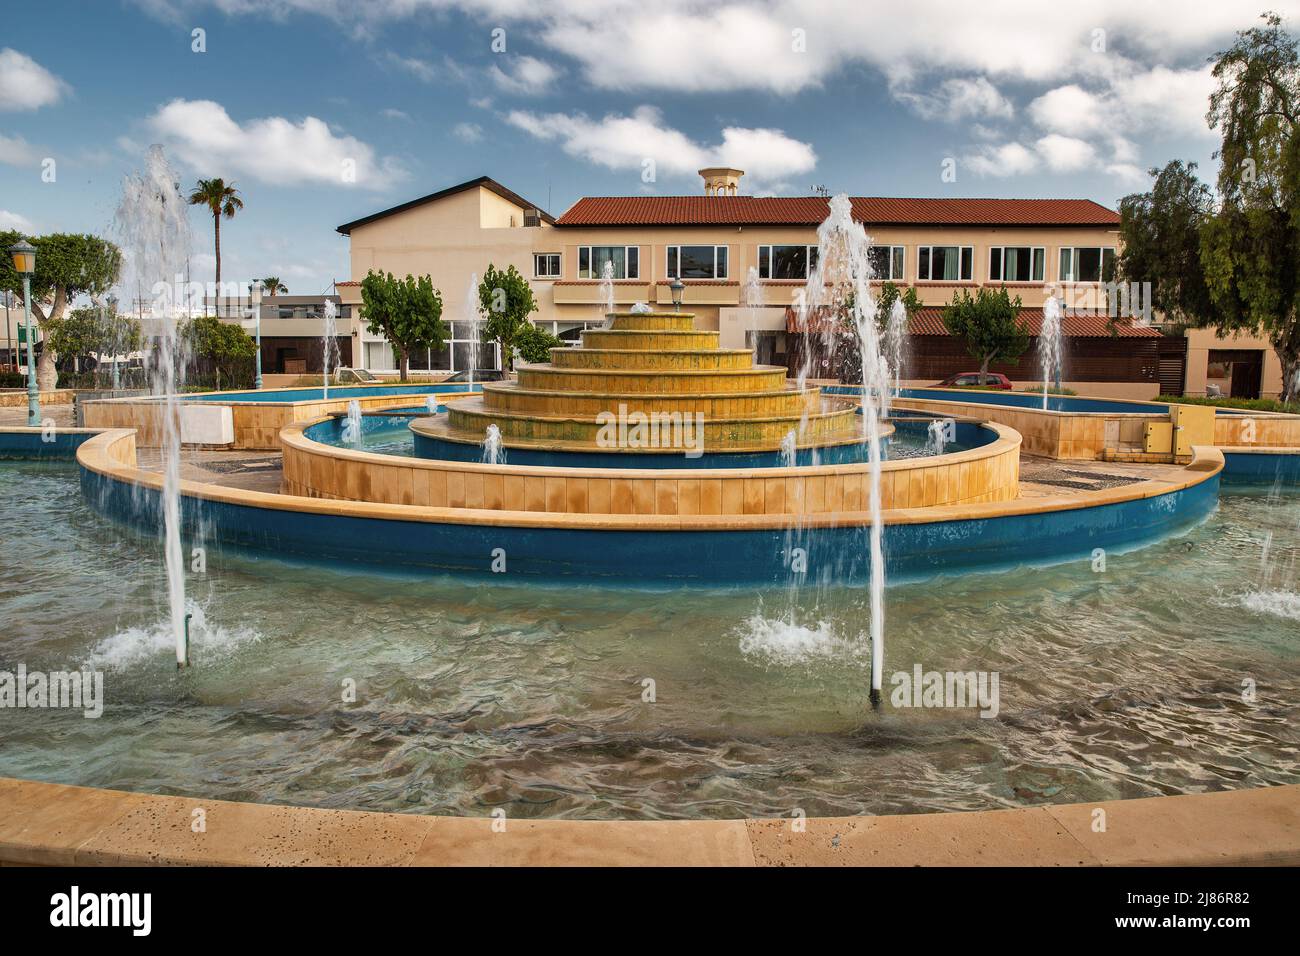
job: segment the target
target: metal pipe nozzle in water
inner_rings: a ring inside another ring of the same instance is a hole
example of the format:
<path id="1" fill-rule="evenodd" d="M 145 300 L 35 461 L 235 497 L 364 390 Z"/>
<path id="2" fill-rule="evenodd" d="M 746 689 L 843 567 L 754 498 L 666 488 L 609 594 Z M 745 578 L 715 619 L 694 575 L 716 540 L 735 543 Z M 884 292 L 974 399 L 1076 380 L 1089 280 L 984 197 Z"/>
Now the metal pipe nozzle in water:
<path id="1" fill-rule="evenodd" d="M 183 658 L 178 658 L 177 665 L 177 669 L 180 670 L 190 666 L 190 623 L 193 617 L 193 613 L 185 613 L 183 625 Z"/>

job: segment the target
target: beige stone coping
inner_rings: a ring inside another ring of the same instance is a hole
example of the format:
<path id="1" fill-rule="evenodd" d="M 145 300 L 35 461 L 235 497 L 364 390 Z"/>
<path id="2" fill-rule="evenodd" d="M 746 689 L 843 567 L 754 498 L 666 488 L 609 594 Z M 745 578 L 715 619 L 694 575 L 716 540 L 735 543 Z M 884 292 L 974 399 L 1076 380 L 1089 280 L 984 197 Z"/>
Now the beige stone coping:
<path id="1" fill-rule="evenodd" d="M 247 507 L 387 520 L 514 527 L 644 531 L 756 530 L 788 527 L 787 515 L 727 515 L 723 516 L 564 514 L 461 508 L 441 508 L 326 499 L 260 492 L 182 479 L 180 490 L 186 497 Z M 1119 487 L 1065 496 L 1049 496 L 967 505 L 887 510 L 882 515 L 885 524 L 909 524 L 993 518 L 1086 508 L 1148 498 L 1179 491 L 1215 477 L 1223 468 L 1223 455 L 1213 446 L 1193 446 L 1193 460 L 1184 467 L 1170 467 L 1169 476 Z M 80 445 L 76 456 L 80 466 L 110 479 L 161 490 L 162 474 L 141 469 L 136 465 L 135 432 L 130 429 L 110 429 Z M 808 515 L 800 521 L 803 528 L 870 525 L 868 511 Z"/>
<path id="2" fill-rule="evenodd" d="M 38 397 L 40 403 L 51 405 L 66 405 L 73 404 L 76 392 L 71 389 L 41 390 Z M 26 388 L 0 390 L 0 407 L 25 407 L 28 401 L 28 394 Z"/>
<path id="3" fill-rule="evenodd" d="M 241 803 L 182 796 L 163 796 L 0 778 L 0 865 L 227 865 L 422 866 L 457 865 L 780 866 L 785 865 L 962 866 L 1294 865 L 1300 862 L 1300 785 L 1213 793 L 985 811 L 806 819 L 798 831 L 790 818 L 701 821 L 582 821 L 505 819 L 503 831 L 492 817 L 438 817 Z M 193 833 L 194 809 L 205 814 L 205 831 Z M 1105 832 L 1094 831 L 1098 810 L 1104 811 Z"/>
<path id="4" fill-rule="evenodd" d="M 421 506 L 564 514 L 698 516 L 786 515 L 785 525 L 809 516 L 867 511 L 870 506 L 870 464 L 866 462 L 786 468 L 658 469 L 499 465 L 395 457 L 339 448 L 310 440 L 304 434 L 309 424 L 282 429 L 283 492 L 321 498 Z M 885 462 L 881 469 L 880 493 L 884 509 L 919 508 L 1009 500 L 1018 496 L 1019 437 L 1013 430 L 989 426 L 997 438 L 987 445 L 943 456 Z M 422 434 L 443 435 L 430 429 L 431 419 L 418 419 L 410 427 Z"/>

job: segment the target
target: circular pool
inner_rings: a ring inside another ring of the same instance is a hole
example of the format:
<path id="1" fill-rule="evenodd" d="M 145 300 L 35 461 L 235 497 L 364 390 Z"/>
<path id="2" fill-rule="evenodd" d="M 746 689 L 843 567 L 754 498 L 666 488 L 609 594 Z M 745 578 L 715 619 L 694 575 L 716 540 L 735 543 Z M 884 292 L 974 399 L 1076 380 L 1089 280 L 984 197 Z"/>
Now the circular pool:
<path id="1" fill-rule="evenodd" d="M 369 569 L 310 567 L 208 546 L 206 572 L 190 574 L 196 667 L 178 674 L 171 659 L 157 537 L 125 535 L 84 503 L 72 465 L 2 463 L 0 474 L 25 493 L 0 501 L 11 544 L 0 556 L 0 612 L 7 623 L 1 669 L 95 667 L 105 672 L 105 714 L 91 721 L 76 711 L 6 710 L 0 724 L 0 775 L 131 790 L 328 807 L 480 815 L 502 807 L 510 817 L 666 819 L 968 810 L 1206 791 L 1299 782 L 1300 713 L 1300 499 L 1251 488 L 1225 493 L 1216 513 L 1184 534 L 1126 554 L 1111 553 L 1103 573 L 1088 560 L 896 584 L 888 590 L 885 701 L 878 715 L 867 710 L 866 593 L 856 588 L 643 591 L 381 574 Z M 976 710 L 902 708 L 891 700 L 892 676 L 922 670 L 972 670 L 1000 675 L 997 718 L 981 718 Z M 1253 701 L 1242 699 L 1246 680 L 1258 689 Z"/>

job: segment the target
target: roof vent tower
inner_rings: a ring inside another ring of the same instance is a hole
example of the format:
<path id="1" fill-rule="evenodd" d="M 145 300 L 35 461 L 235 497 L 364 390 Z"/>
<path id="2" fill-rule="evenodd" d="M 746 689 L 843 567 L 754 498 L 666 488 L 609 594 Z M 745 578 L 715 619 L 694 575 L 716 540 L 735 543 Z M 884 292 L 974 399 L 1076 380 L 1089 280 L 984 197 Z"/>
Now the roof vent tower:
<path id="1" fill-rule="evenodd" d="M 734 196 L 738 194 L 738 184 L 740 179 L 744 174 L 744 170 L 724 167 L 710 167 L 697 171 L 704 181 L 705 194 L 709 196 Z"/>

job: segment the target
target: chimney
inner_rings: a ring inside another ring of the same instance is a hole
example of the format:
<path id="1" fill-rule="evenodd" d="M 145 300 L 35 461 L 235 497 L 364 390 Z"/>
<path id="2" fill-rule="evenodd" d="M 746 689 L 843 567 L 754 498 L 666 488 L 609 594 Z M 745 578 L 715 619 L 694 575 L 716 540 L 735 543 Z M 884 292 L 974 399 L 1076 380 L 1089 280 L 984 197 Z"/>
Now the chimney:
<path id="1" fill-rule="evenodd" d="M 738 184 L 740 179 L 744 174 L 744 170 L 724 167 L 710 167 L 699 170 L 698 174 L 703 178 L 705 194 L 709 196 L 734 196 L 738 194 Z"/>

